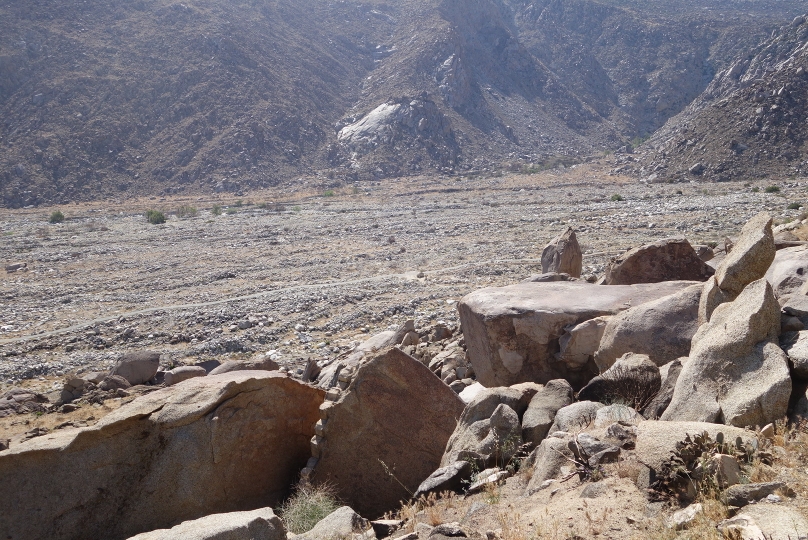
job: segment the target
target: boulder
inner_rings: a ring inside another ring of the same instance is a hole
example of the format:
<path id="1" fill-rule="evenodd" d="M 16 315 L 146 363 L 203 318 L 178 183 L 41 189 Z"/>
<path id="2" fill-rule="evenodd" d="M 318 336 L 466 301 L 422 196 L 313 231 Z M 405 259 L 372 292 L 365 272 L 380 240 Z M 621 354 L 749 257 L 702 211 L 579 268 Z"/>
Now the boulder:
<path id="1" fill-rule="evenodd" d="M 160 353 L 151 351 L 138 351 L 124 354 L 112 369 L 109 375 L 114 375 L 122 377 L 128 381 L 132 386 L 146 383 L 155 376 L 159 368 Z"/>
<path id="2" fill-rule="evenodd" d="M 635 446 L 637 459 L 656 473 L 661 470 L 663 463 L 667 462 L 677 447 L 677 443 L 683 441 L 687 435 L 696 435 L 706 431 L 714 441 L 719 433 L 723 433 L 725 441 L 733 442 L 739 437 L 745 443 L 757 448 L 757 438 L 755 433 L 734 427 L 702 422 L 668 422 L 648 420 L 640 423 L 636 428 L 637 434 Z"/>
<path id="3" fill-rule="evenodd" d="M 560 379 L 550 381 L 538 392 L 532 398 L 522 418 L 522 437 L 524 442 L 536 446 L 546 437 L 554 421 L 557 411 L 569 405 L 574 401 L 572 388 L 567 381 Z"/>
<path id="4" fill-rule="evenodd" d="M 685 508 L 674 512 L 668 522 L 669 527 L 677 531 L 687 529 L 696 519 L 699 515 L 703 514 L 703 507 L 701 503 L 694 503 Z"/>
<path id="5" fill-rule="evenodd" d="M 713 269 L 707 265 L 698 255 L 689 242 L 683 238 L 673 238 L 662 240 L 633 249 L 613 260 L 606 271 L 604 285 L 627 285 L 681 280 L 704 281 L 713 275 Z"/>
<path id="6" fill-rule="evenodd" d="M 738 239 L 732 248 L 718 266 L 714 277 L 705 286 L 699 306 L 699 320 L 701 325 L 709 321 L 714 310 L 720 304 L 734 300 L 743 290 L 749 284 L 764 277 L 775 257 L 776 251 L 772 229 L 772 219 L 767 213 L 760 213 L 745 224 Z"/>
<path id="7" fill-rule="evenodd" d="M 625 426 L 637 424 L 646 419 L 632 408 L 622 404 L 612 404 L 599 409 L 596 413 L 594 424 L 596 428 L 606 427 L 616 423 L 619 423 Z"/>
<path id="8" fill-rule="evenodd" d="M 792 422 L 808 422 L 808 390 L 800 395 L 795 404 L 790 418 Z"/>
<path id="9" fill-rule="evenodd" d="M 551 437 L 542 441 L 540 445 L 536 448 L 528 459 L 533 465 L 533 470 L 526 491 L 526 495 L 531 495 L 545 488 L 548 480 L 556 479 L 561 473 L 562 468 L 571 464 L 570 461 L 574 456 L 568 445 L 569 440 L 555 437 Z"/>
<path id="10" fill-rule="evenodd" d="M 559 352 L 555 354 L 554 358 L 572 369 L 577 368 L 581 369 L 586 367 L 596 353 L 599 347 L 610 317 L 597 317 L 576 325 L 565 328 L 565 332 L 559 340 Z"/>
<path id="11" fill-rule="evenodd" d="M 788 486 L 783 482 L 768 482 L 764 483 L 738 484 L 730 486 L 725 492 L 726 504 L 737 507 L 742 507 L 753 503 L 765 498 L 779 490 L 786 490 Z"/>
<path id="12" fill-rule="evenodd" d="M 599 402 L 609 403 L 616 402 L 628 404 L 634 408 L 641 409 L 651 403 L 661 386 L 661 376 L 659 368 L 646 355 L 627 353 L 616 361 L 610 368 L 600 375 L 594 378 L 583 388 L 578 393 L 578 399 Z"/>
<path id="13" fill-rule="evenodd" d="M 572 228 L 568 228 L 565 232 L 551 241 L 544 249 L 541 256 L 542 270 L 543 273 L 565 273 L 575 278 L 580 278 L 582 269 L 582 252 L 577 240 L 575 233 Z"/>
<path id="14" fill-rule="evenodd" d="M 465 482 L 468 482 L 472 476 L 472 463 L 464 460 L 455 462 L 449 465 L 440 468 L 435 471 L 425 480 L 421 483 L 413 496 L 415 499 L 432 493 L 439 494 L 448 491 L 460 491 L 463 487 Z"/>
<path id="15" fill-rule="evenodd" d="M 766 279 L 770 282 L 778 299 L 799 291 L 808 278 L 808 245 L 777 250 L 774 258 L 765 275 Z"/>
<path id="16" fill-rule="evenodd" d="M 582 282 L 556 282 L 552 283 L 523 283 L 502 287 L 477 290 L 463 298 L 458 306 L 467 346 L 469 359 L 480 383 L 487 387 L 508 386 L 524 381 L 544 382 L 561 378 L 568 380 L 574 388 L 583 386 L 598 372 L 591 357 L 583 367 L 577 359 L 568 363 L 557 361 L 555 355 L 560 349 L 559 341 L 569 330 L 586 321 L 602 316 L 613 315 L 632 307 L 676 293 L 690 286 L 693 282 L 681 282 L 603 287 Z"/>
<path id="17" fill-rule="evenodd" d="M 133 536 L 128 540 L 286 540 L 286 532 L 280 518 L 276 516 L 271 508 L 262 508 L 257 510 L 210 515 L 196 520 L 186 521 L 170 529 L 162 529 L 140 534 Z"/>
<path id="18" fill-rule="evenodd" d="M 98 384 L 98 388 L 105 391 L 114 391 L 119 389 L 124 390 L 131 388 L 132 385 L 124 377 L 116 375 L 108 375 Z"/>
<path id="19" fill-rule="evenodd" d="M 563 432 L 578 431 L 595 422 L 597 411 L 606 406 L 602 403 L 587 401 L 580 401 L 559 409 L 556 414 L 554 421 L 548 432 L 550 434 L 560 431 Z"/>
<path id="20" fill-rule="evenodd" d="M 35 412 L 45 412 L 45 406 L 49 403 L 47 397 L 29 389 L 19 388 L 11 388 L 0 396 L 0 418 L 11 415 Z"/>
<path id="21" fill-rule="evenodd" d="M 466 406 L 447 444 L 441 460 L 441 466 L 446 466 L 460 460 L 470 460 L 480 468 L 505 464 L 518 450 L 522 443 L 520 419 L 524 414 L 532 398 L 543 388 L 539 385 L 528 383 L 508 388 L 492 388 L 481 391 L 473 401 Z"/>
<path id="22" fill-rule="evenodd" d="M 662 415 L 669 405 L 673 397 L 674 390 L 683 366 L 683 361 L 687 361 L 687 358 L 681 358 L 663 366 L 665 373 L 664 379 L 658 392 L 650 404 L 645 407 L 642 411 L 646 418 L 651 419 L 657 419 Z"/>
<path id="23" fill-rule="evenodd" d="M 264 371 L 274 371 L 279 369 L 279 365 L 273 360 L 266 356 L 263 357 L 242 362 L 236 361 L 226 361 L 219 365 L 209 372 L 209 375 L 215 375 L 237 371 L 253 370 Z"/>
<path id="24" fill-rule="evenodd" d="M 203 367 L 197 366 L 182 366 L 173 369 L 165 373 L 164 382 L 166 386 L 171 386 L 192 378 L 203 377 L 207 376 L 207 372 Z"/>
<path id="25" fill-rule="evenodd" d="M 268 372 L 239 372 L 194 379 L 176 387 L 154 391 L 117 409 L 91 427 L 59 430 L 33 439 L 0 454 L 0 483 L 6 491 L 4 508 L 0 515 L 0 532 L 18 540 L 46 538 L 57 540 L 96 538 L 119 539 L 212 514 L 278 505 L 310 456 L 309 443 L 324 393 L 280 374 Z"/>
<path id="26" fill-rule="evenodd" d="M 733 302 L 719 305 L 713 313 L 710 322 L 701 327 L 694 337 L 690 357 L 680 373 L 671 402 L 661 417 L 662 420 L 718 422 L 737 426 L 766 425 L 785 416 L 791 391 L 791 382 L 787 357 L 777 344 L 780 322 L 780 311 L 770 284 L 764 279 L 760 279 L 747 286 Z"/>
<path id="27" fill-rule="evenodd" d="M 370 522 L 362 517 L 349 506 L 343 506 L 333 512 L 319 522 L 309 531 L 293 537 L 297 540 L 369 540 L 377 538 Z"/>
<path id="28" fill-rule="evenodd" d="M 398 349 L 392 348 L 378 353 L 359 368 L 348 387 L 328 410 L 323 421 L 318 461 L 311 481 L 333 483 L 339 497 L 364 515 L 374 518 L 396 508 L 400 501 L 408 498 L 428 476 L 440 466 L 442 454 L 464 408 L 462 400 L 424 365 Z"/>
<path id="29" fill-rule="evenodd" d="M 794 378 L 804 381 L 808 381 L 808 331 L 790 332 L 781 336 L 780 341 L 780 345 L 791 361 L 792 365 L 792 374 Z"/>
<path id="30" fill-rule="evenodd" d="M 718 530 L 728 536 L 745 540 L 759 540 L 763 538 L 770 540 L 794 540 L 808 537 L 808 521 L 802 513 L 795 509 L 781 505 L 771 504 L 761 504 L 744 507 L 743 512 L 728 520 L 721 522 L 718 526 Z"/>
<path id="31" fill-rule="evenodd" d="M 703 285 L 694 285 L 675 294 L 639 305 L 609 318 L 597 351 L 594 356 L 594 361 L 601 372 L 605 371 L 619 358 L 629 352 L 647 355 L 654 364 L 661 366 L 689 353 L 692 339 L 698 327 L 698 308 Z"/>

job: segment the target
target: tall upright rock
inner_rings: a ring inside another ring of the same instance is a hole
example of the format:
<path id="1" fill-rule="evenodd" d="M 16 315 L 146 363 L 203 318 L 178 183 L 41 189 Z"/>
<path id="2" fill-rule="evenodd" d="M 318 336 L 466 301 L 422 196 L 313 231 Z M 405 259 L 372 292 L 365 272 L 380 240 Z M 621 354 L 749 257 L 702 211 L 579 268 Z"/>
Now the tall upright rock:
<path id="1" fill-rule="evenodd" d="M 582 269 L 582 252 L 573 228 L 568 228 L 565 232 L 548 243 L 544 249 L 541 256 L 542 272 L 566 273 L 573 277 L 580 277 Z"/>

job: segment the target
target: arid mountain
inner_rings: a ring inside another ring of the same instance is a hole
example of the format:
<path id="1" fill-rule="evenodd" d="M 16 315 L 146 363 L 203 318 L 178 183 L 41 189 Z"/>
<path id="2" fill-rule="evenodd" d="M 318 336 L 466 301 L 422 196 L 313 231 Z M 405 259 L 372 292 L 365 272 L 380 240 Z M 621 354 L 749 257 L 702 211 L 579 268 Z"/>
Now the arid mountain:
<path id="1" fill-rule="evenodd" d="M 199 191 L 237 191 L 294 181 L 298 175 L 319 175 L 323 186 L 430 170 L 449 172 L 480 171 L 590 155 L 651 133 L 686 107 L 737 54 L 762 42 L 772 30 L 804 9 L 796 0 L 747 2 L 725 0 L 654 2 L 574 0 L 380 0 L 328 2 L 317 0 L 87 0 L 80 3 L 32 0 L 0 5 L 0 203 L 10 207 L 107 197 Z"/>
<path id="2" fill-rule="evenodd" d="M 640 160 L 642 167 L 638 172 L 642 177 L 657 181 L 688 180 L 699 177 L 718 181 L 804 175 L 808 172 L 808 127 L 805 122 L 808 111 L 808 26 L 805 16 L 799 16 L 791 23 L 779 29 L 772 38 L 750 54 L 742 54 L 725 70 L 718 74 L 701 96 L 681 113 L 673 118 L 649 141 L 648 150 Z"/>

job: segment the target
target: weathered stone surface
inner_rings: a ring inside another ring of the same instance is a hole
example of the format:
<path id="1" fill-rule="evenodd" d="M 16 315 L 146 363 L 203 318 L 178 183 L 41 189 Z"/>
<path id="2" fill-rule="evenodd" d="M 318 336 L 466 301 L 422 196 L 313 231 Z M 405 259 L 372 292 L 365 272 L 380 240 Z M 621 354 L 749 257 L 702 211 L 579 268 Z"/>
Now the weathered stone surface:
<path id="1" fill-rule="evenodd" d="M 683 361 L 686 362 L 688 358 L 680 358 L 662 367 L 660 371 L 665 367 L 665 376 L 659 391 L 653 400 L 642 412 L 647 419 L 657 419 L 662 415 L 669 405 L 673 397 L 674 390 L 683 366 Z"/>
<path id="2" fill-rule="evenodd" d="M 798 398 L 791 416 L 791 421 L 808 421 L 808 389 Z"/>
<path id="3" fill-rule="evenodd" d="M 747 285 L 765 276 L 775 257 L 776 251 L 773 237 L 771 217 L 765 213 L 760 213 L 746 223 L 732 249 L 716 270 L 715 276 L 717 285 L 723 290 L 733 295 L 739 295 Z"/>
<path id="4" fill-rule="evenodd" d="M 128 540 L 286 540 L 286 533 L 280 518 L 276 516 L 271 508 L 263 508 L 257 510 L 210 515 L 196 520 L 186 521 L 170 529 L 162 529 L 140 534 L 133 536 Z"/>
<path id="5" fill-rule="evenodd" d="M 783 334 L 780 339 L 780 345 L 791 361 L 792 365 L 792 375 L 796 378 L 804 381 L 808 381 L 808 331 L 804 330 L 799 332 L 792 332 L 787 334 Z"/>
<path id="6" fill-rule="evenodd" d="M 605 371 L 619 358 L 629 352 L 647 355 L 654 364 L 661 366 L 689 353 L 692 339 L 698 327 L 698 308 L 703 285 L 694 285 L 672 295 L 631 308 L 610 318 L 607 323 L 594 360 L 601 372 Z"/>
<path id="7" fill-rule="evenodd" d="M 707 265 L 698 255 L 689 242 L 683 238 L 673 238 L 662 240 L 633 249 L 613 260 L 606 271 L 604 285 L 626 285 L 681 280 L 704 281 L 713 275 L 713 269 Z"/>
<path id="8" fill-rule="evenodd" d="M 206 370 L 202 367 L 196 366 L 182 366 L 173 369 L 165 373 L 164 382 L 166 386 L 171 386 L 193 378 L 201 377 L 205 377 L 207 374 Z"/>
<path id="9" fill-rule="evenodd" d="M 559 340 L 560 351 L 555 356 L 556 360 L 564 364 L 572 369 L 585 367 L 592 359 L 599 347 L 610 317 L 598 317 L 585 321 L 573 327 L 568 327 Z"/>
<path id="10" fill-rule="evenodd" d="M 377 538 L 370 522 L 362 517 L 349 506 L 343 506 L 330 514 L 319 522 L 308 532 L 295 536 L 297 540 L 369 540 Z"/>
<path id="11" fill-rule="evenodd" d="M 416 499 L 423 495 L 434 493 L 438 494 L 447 491 L 458 491 L 462 489 L 465 481 L 468 481 L 472 475 L 472 466 L 470 461 L 458 461 L 440 468 L 435 471 L 425 480 L 420 484 L 414 495 Z"/>
<path id="12" fill-rule="evenodd" d="M 47 397 L 41 394 L 36 393 L 28 389 L 20 388 L 12 388 L 4 393 L 0 398 L 0 418 L 10 415 L 41 411 L 45 410 L 44 406 L 48 403 Z"/>
<path id="13" fill-rule="evenodd" d="M 556 414 L 554 421 L 548 432 L 550 435 L 558 431 L 567 431 L 583 429 L 594 422 L 597 411 L 606 406 L 600 402 L 580 401 L 559 409 Z"/>
<path id="14" fill-rule="evenodd" d="M 740 533 L 740 537 L 744 540 L 759 540 L 763 538 L 770 540 L 793 540 L 808 537 L 808 521 L 805 516 L 795 509 L 781 505 L 773 504 L 762 504 L 746 506 L 742 513 L 718 525 L 719 532 L 732 527 L 728 524 L 737 524 L 737 529 Z"/>
<path id="15" fill-rule="evenodd" d="M 777 491 L 787 489 L 785 482 L 767 482 L 765 483 L 739 484 L 730 486 L 725 493 L 727 504 L 733 506 L 742 507 L 760 500 Z"/>
<path id="16" fill-rule="evenodd" d="M 226 361 L 210 371 L 209 375 L 216 375 L 235 371 L 256 370 L 274 371 L 279 369 L 279 365 L 268 357 L 264 356 L 263 358 L 253 359 L 244 362 L 232 361 Z"/>
<path id="17" fill-rule="evenodd" d="M 628 403 L 633 406 L 645 406 L 648 396 L 656 395 L 661 385 L 661 375 L 659 369 L 650 359 L 647 355 L 627 353 L 616 361 L 612 366 L 600 375 L 594 378 L 583 388 L 578 392 L 578 399 L 599 402 L 619 402 Z"/>
<path id="18" fill-rule="evenodd" d="M 458 307 L 468 349 L 468 354 L 479 382 L 488 387 L 507 386 L 524 381 L 543 383 L 560 378 L 570 381 L 573 387 L 580 387 L 598 373 L 591 359 L 584 367 L 577 363 L 569 365 L 555 361 L 555 353 L 560 350 L 559 341 L 569 328 L 596 317 L 616 314 L 628 308 L 678 292 L 693 284 L 692 282 L 671 282 L 655 284 L 604 287 L 581 282 L 559 282 L 555 283 L 523 283 L 504 287 L 481 289 L 463 297 Z"/>
<path id="19" fill-rule="evenodd" d="M 151 351 L 138 351 L 124 354 L 110 372 L 110 374 L 120 376 L 125 379 L 132 385 L 144 384 L 153 378 L 156 374 L 159 368 L 160 353 Z"/>
<path id="20" fill-rule="evenodd" d="M 320 458 L 314 472 L 313 481 L 332 482 L 341 498 L 364 515 L 373 518 L 393 509 L 419 487 L 421 482 L 440 466 L 441 457 L 465 405 L 460 398 L 425 366 L 398 349 L 392 348 L 379 353 L 359 368 L 348 388 L 328 411 L 328 418 L 323 428 L 324 436 Z M 398 481 L 391 479 L 385 468 L 394 473 Z"/>
<path id="21" fill-rule="evenodd" d="M 560 379 L 550 381 L 538 392 L 532 398 L 522 418 L 522 437 L 524 442 L 538 446 L 547 435 L 554 421 L 557 411 L 569 405 L 574 401 L 572 388 L 567 381 Z"/>
<path id="22" fill-rule="evenodd" d="M 735 299 L 735 295 L 723 290 L 719 286 L 714 276 L 704 284 L 699 302 L 698 315 L 698 322 L 699 326 L 707 323 L 710 319 L 715 308 L 720 305 L 726 302 L 730 302 Z"/>
<path id="23" fill-rule="evenodd" d="M 798 291 L 808 278 L 808 245 L 777 250 L 773 260 L 765 275 L 766 279 L 770 282 L 777 297 L 782 298 Z"/>
<path id="24" fill-rule="evenodd" d="M 690 357 L 679 376 L 671 403 L 660 419 L 665 420 L 719 422 L 737 426 L 764 425 L 782 418 L 786 413 L 791 390 L 791 382 L 786 354 L 776 345 L 780 323 L 780 310 L 770 285 L 764 278 L 749 284 L 734 302 L 722 304 L 715 310 L 709 323 L 702 326 L 694 337 Z"/>
<path id="25" fill-rule="evenodd" d="M 441 466 L 446 466 L 458 461 L 469 459 L 475 462 L 480 467 L 492 466 L 500 459 L 509 459 L 522 443 L 521 433 L 520 416 L 524 414 L 531 400 L 543 387 L 530 383 L 524 383 L 510 388 L 501 387 L 486 389 L 480 392 L 474 400 L 466 406 L 447 445 L 441 461 Z"/>
<path id="26" fill-rule="evenodd" d="M 622 404 L 612 404 L 597 410 L 594 423 L 596 428 L 605 427 L 609 426 L 617 422 L 627 425 L 635 425 L 646 419 L 634 409 Z"/>
<path id="27" fill-rule="evenodd" d="M 0 454 L 0 483 L 6 491 L 4 509 L 0 514 L 0 532 L 19 540 L 46 538 L 55 539 L 122 538 L 211 514 L 275 505 L 297 479 L 297 474 L 310 456 L 309 443 L 324 393 L 274 372 L 240 372 L 194 379 L 176 387 L 152 392 L 107 415 L 93 427 L 61 430 L 31 440 Z"/>
<path id="28" fill-rule="evenodd" d="M 571 277 L 580 278 L 582 269 L 582 252 L 577 240 L 575 233 L 572 228 L 568 228 L 565 232 L 548 243 L 544 249 L 541 258 L 543 273 L 568 273 Z"/>
<path id="29" fill-rule="evenodd" d="M 703 508 L 701 503 L 694 503 L 685 508 L 675 512 L 671 517 L 669 521 L 669 526 L 676 530 L 683 530 L 689 527 L 699 515 L 703 513 Z"/>
<path id="30" fill-rule="evenodd" d="M 546 439 L 537 447 L 529 458 L 533 465 L 533 473 L 526 489 L 526 494 L 530 495 L 542 489 L 544 483 L 548 480 L 558 478 L 561 472 L 561 468 L 569 464 L 573 454 L 568 445 L 568 440 L 559 438 L 552 437 Z"/>
<path id="31" fill-rule="evenodd" d="M 637 425 L 636 454 L 639 461 L 654 471 L 660 471 L 663 463 L 669 460 L 678 442 L 683 441 L 688 434 L 696 435 L 706 431 L 714 441 L 718 433 L 723 433 L 726 442 L 734 442 L 739 436 L 744 443 L 757 447 L 756 433 L 730 426 L 701 422 L 669 422 L 648 420 Z"/>

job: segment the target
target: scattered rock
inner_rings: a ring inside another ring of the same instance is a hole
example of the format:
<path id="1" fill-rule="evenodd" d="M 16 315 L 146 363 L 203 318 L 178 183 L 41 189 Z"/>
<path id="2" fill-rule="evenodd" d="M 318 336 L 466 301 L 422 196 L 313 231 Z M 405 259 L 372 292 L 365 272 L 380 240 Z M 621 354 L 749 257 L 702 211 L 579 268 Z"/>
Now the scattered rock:
<path id="1" fill-rule="evenodd" d="M 21 388 L 12 388 L 0 396 L 0 418 L 16 414 L 21 414 L 35 412 L 44 412 L 48 400 L 46 396 Z"/>
<path id="2" fill-rule="evenodd" d="M 606 285 L 625 285 L 655 283 L 680 280 L 704 281 L 713 275 L 713 269 L 707 265 L 698 255 L 689 242 L 682 237 L 662 240 L 633 249 L 613 260 L 607 268 L 604 283 Z"/>
<path id="3" fill-rule="evenodd" d="M 210 515 L 199 519 L 184 522 L 170 529 L 162 529 L 140 534 L 133 536 L 128 540 L 286 540 L 286 532 L 280 518 L 276 516 L 271 508 L 262 508 L 257 510 Z"/>
<path id="4" fill-rule="evenodd" d="M 699 515 L 703 513 L 703 507 L 701 503 L 694 503 L 683 509 L 674 512 L 669 521 L 669 526 L 676 530 L 683 530 L 688 528 Z"/>
<path id="5" fill-rule="evenodd" d="M 159 368 L 160 353 L 151 351 L 138 351 L 124 354 L 110 372 L 110 375 L 114 375 L 122 377 L 128 381 L 130 385 L 144 384 L 153 378 L 156 374 Z"/>
<path id="6" fill-rule="evenodd" d="M 780 324 L 779 308 L 770 285 L 764 278 L 747 285 L 735 301 L 720 305 L 713 313 L 710 322 L 701 327 L 694 337 L 690 357 L 679 376 L 671 403 L 661 417 L 662 420 L 719 422 L 737 426 L 764 425 L 785 416 L 791 391 L 791 381 L 786 356 L 776 343 Z"/>
<path id="7" fill-rule="evenodd" d="M 731 506 L 742 507 L 753 503 L 765 498 L 779 490 L 787 490 L 786 484 L 782 482 L 767 482 L 765 483 L 737 484 L 729 487 L 725 493 L 727 504 Z"/>

